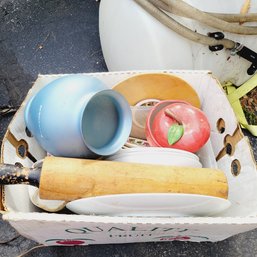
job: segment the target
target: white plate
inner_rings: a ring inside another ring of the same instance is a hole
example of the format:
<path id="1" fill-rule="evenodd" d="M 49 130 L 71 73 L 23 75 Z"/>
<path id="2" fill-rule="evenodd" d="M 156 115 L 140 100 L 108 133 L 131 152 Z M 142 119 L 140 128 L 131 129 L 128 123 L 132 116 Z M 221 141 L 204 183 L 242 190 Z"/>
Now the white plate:
<path id="1" fill-rule="evenodd" d="M 108 160 L 115 161 L 126 162 L 139 163 L 152 164 L 161 165 L 184 166 L 197 168 L 201 168 L 202 166 L 197 156 L 191 153 L 185 151 L 174 149 L 165 148 L 157 147 L 139 147 L 137 148 L 129 148 L 120 150 L 119 152 L 107 158 Z"/>
<path id="2" fill-rule="evenodd" d="M 123 216 L 174 216 L 208 216 L 216 214 L 225 210 L 231 205 L 230 201 L 222 198 L 200 195 L 189 194 L 149 193 L 147 194 L 129 194 L 109 195 L 94 197 L 80 199 L 67 203 L 66 207 L 75 213 L 80 214 Z"/>
<path id="3" fill-rule="evenodd" d="M 184 156 L 195 159 L 195 160 L 199 160 L 199 157 L 195 154 L 188 151 L 186 151 L 178 149 L 171 148 L 157 147 L 135 147 L 133 148 L 122 149 L 120 150 L 115 154 L 111 156 L 116 156 L 121 155 L 135 153 L 144 154 L 148 153 L 161 154 L 174 154 L 182 156 Z"/>

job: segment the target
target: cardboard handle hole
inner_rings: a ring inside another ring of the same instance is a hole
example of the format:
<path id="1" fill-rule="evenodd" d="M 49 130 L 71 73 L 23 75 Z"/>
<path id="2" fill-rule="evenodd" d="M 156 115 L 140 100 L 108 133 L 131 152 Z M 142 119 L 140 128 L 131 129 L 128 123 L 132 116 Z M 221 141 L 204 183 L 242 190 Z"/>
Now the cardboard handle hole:
<path id="1" fill-rule="evenodd" d="M 241 165 L 239 161 L 239 160 L 236 159 L 232 161 L 231 166 L 231 172 L 233 176 L 238 176 L 240 173 L 241 169 Z"/>
<path id="2" fill-rule="evenodd" d="M 218 125 L 216 125 L 217 127 L 218 132 L 221 134 L 225 132 L 225 121 L 221 118 L 219 119 L 218 120 L 216 124 Z"/>
<path id="3" fill-rule="evenodd" d="M 26 127 L 25 130 L 26 135 L 29 137 L 33 137 L 29 129 Z"/>
<path id="4" fill-rule="evenodd" d="M 227 143 L 225 147 L 226 151 L 226 154 L 231 155 L 232 155 L 233 150 L 233 146 L 229 143 Z"/>
<path id="5" fill-rule="evenodd" d="M 23 165 L 19 162 L 15 162 L 15 166 L 20 167 L 18 168 L 23 168 Z"/>
<path id="6" fill-rule="evenodd" d="M 28 146 L 26 142 L 27 141 L 21 140 L 20 140 L 18 145 L 16 147 L 16 152 L 17 154 L 20 158 L 25 159 L 26 155 L 27 157 L 28 150 Z"/>
<path id="7" fill-rule="evenodd" d="M 230 155 L 230 156 L 234 154 L 235 150 L 235 146 L 236 142 L 235 141 L 234 136 L 226 135 L 224 139 L 224 142 L 226 154 Z"/>

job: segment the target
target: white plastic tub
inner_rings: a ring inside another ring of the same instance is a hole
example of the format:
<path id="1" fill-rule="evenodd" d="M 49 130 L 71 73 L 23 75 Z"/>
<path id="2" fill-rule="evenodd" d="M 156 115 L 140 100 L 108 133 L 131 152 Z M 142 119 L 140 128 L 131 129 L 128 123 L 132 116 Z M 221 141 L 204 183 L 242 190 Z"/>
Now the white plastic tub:
<path id="1" fill-rule="evenodd" d="M 238 56 L 231 56 L 230 51 L 226 50 L 222 50 L 217 52 L 211 52 L 208 47 L 189 40 L 177 34 L 165 26 L 145 11 L 136 3 L 132 0 L 125 0 L 121 1 L 113 0 L 101 0 L 99 19 L 100 38 L 103 54 L 109 71 L 116 71 L 142 69 L 192 69 L 199 70 L 203 69 L 210 70 L 222 83 L 229 80 L 238 85 L 246 81 L 249 77 L 246 72 L 251 63 Z M 220 0 L 184 0 L 189 4 L 204 11 L 222 13 L 239 13 L 242 6 L 245 1 L 241 0 L 232 0 L 228 1 Z M 209 27 L 198 22 L 188 19 L 171 15 L 172 17 L 192 30 L 205 35 L 209 32 L 216 32 L 217 29 Z M 226 38 L 239 42 L 251 49 L 257 52 L 257 35 L 240 35 L 224 32 Z M 257 13 L 257 0 L 251 1 L 249 13 Z M 248 26 L 256 26 L 257 22 L 242 24 Z"/>

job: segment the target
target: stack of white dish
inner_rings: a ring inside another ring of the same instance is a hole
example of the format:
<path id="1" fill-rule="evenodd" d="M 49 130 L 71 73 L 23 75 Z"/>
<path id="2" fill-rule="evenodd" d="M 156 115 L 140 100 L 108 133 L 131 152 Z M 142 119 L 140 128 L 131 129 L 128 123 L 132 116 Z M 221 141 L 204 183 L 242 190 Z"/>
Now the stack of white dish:
<path id="1" fill-rule="evenodd" d="M 112 161 L 129 162 L 137 163 L 152 164 L 164 165 L 177 166 L 184 166 L 197 168 L 201 168 L 202 166 L 197 155 L 189 152 L 177 149 L 157 147 L 135 147 L 133 148 L 122 149 L 115 154 L 109 157 L 108 160 Z"/>
<path id="2" fill-rule="evenodd" d="M 146 194 L 129 194 L 107 195 L 75 200 L 67 204 L 66 207 L 72 211 L 78 214 L 113 215 L 118 216 L 170 216 L 174 217 L 179 216 L 207 216 L 215 214 L 225 210 L 230 206 L 230 202 L 226 199 L 204 195 L 175 193 L 148 193 Z M 186 151 L 176 149 L 156 147 L 134 147 L 130 148 L 122 149 L 115 154 L 107 158 L 109 161 L 138 163 L 162 165 L 181 166 L 196 168 L 202 168 L 202 165 L 197 155 Z"/>
<path id="3" fill-rule="evenodd" d="M 223 211 L 231 205 L 230 201 L 222 198 L 215 197 L 204 195 L 191 194 L 173 193 L 151 193 L 127 194 L 107 195 L 80 199 L 67 203 L 63 201 L 43 200 L 38 197 L 38 189 L 29 185 L 29 195 L 32 202 L 37 206 L 43 209 L 51 212 L 60 210 L 65 206 L 74 213 L 91 215 L 130 216 L 153 216 L 158 217 L 164 216 L 168 217 L 199 216 L 209 216 L 214 215 Z M 156 147 L 135 147 L 123 149 L 113 155 L 108 157 L 106 160 L 118 162 L 142 163 L 149 164 L 192 167 L 193 168 L 202 168 L 202 165 L 197 155 L 190 152 L 176 149 Z M 32 166 L 39 167 L 42 165 L 42 161 L 39 161 Z"/>
<path id="4" fill-rule="evenodd" d="M 216 197 L 192 194 L 162 193 L 133 194 L 108 195 L 76 200 L 71 202 L 66 205 L 67 208 L 76 213 L 81 214 L 111 215 L 122 216 L 178 216 L 204 216 L 213 215 L 226 209 L 230 206 L 230 202 L 228 200 Z M 156 147 L 135 147 L 121 150 L 115 154 L 107 158 L 107 160 L 114 161 L 140 163 L 176 166 L 184 166 L 196 168 L 201 168 L 202 166 L 197 155 L 186 151 L 176 149 Z"/>

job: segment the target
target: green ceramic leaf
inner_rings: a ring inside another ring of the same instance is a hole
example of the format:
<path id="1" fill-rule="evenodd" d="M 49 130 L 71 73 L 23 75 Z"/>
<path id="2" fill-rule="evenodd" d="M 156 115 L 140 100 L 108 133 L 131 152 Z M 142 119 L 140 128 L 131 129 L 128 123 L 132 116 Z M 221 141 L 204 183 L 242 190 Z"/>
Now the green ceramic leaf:
<path id="1" fill-rule="evenodd" d="M 177 142 L 182 136 L 184 132 L 184 130 L 183 125 L 180 125 L 176 123 L 174 124 L 169 128 L 168 133 L 168 141 L 169 145 L 171 145 Z"/>

